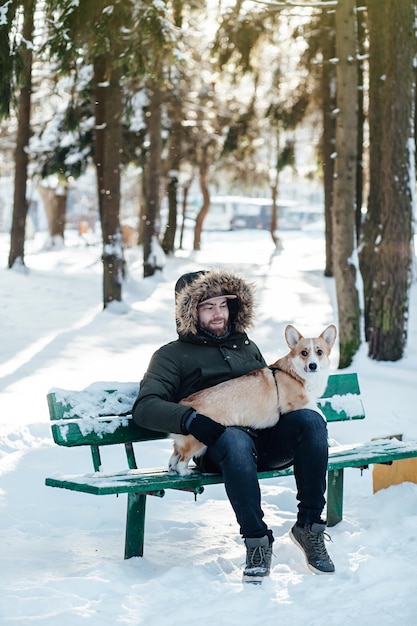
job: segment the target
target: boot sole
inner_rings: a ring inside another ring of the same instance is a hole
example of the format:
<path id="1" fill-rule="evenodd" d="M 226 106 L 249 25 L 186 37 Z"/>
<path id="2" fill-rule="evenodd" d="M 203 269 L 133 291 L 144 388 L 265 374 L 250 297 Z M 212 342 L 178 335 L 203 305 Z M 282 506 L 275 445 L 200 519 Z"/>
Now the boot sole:
<path id="1" fill-rule="evenodd" d="M 256 572 L 256 568 L 253 568 L 254 570 L 252 574 L 243 572 L 242 577 L 242 582 L 252 584 L 256 584 L 260 585 L 265 579 L 269 577 L 270 573 L 271 572 L 265 573 L 258 573 Z"/>
<path id="2" fill-rule="evenodd" d="M 256 576 L 247 576 L 243 575 L 242 578 L 242 582 L 246 584 L 259 585 L 261 585 L 267 576 L 258 577 Z"/>

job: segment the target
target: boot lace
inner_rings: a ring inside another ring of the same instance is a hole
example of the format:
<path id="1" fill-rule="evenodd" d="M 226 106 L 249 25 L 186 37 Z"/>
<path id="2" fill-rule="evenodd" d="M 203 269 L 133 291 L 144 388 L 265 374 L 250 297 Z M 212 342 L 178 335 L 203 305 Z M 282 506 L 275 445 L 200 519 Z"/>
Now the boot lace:
<path id="1" fill-rule="evenodd" d="M 271 559 L 272 553 L 272 546 L 264 547 L 266 546 L 256 546 L 256 547 L 248 549 L 247 558 L 247 566 L 252 567 L 261 567 L 263 566 L 268 567 Z"/>
<path id="2" fill-rule="evenodd" d="M 310 540 L 316 556 L 320 558 L 327 558 L 328 556 L 325 544 L 325 541 L 331 542 L 332 540 L 329 534 L 323 531 L 324 532 L 315 533 L 311 531 L 307 531 Z"/>

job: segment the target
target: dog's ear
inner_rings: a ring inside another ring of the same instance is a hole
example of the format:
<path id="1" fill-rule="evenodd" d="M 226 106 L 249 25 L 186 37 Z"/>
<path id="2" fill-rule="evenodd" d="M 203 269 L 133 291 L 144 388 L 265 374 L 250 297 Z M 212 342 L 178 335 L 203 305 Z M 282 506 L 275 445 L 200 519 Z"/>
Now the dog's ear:
<path id="1" fill-rule="evenodd" d="M 292 350 L 302 338 L 302 336 L 299 332 L 295 327 L 291 325 L 287 325 L 285 329 L 285 337 L 288 345 Z"/>
<path id="2" fill-rule="evenodd" d="M 337 330 L 335 325 L 329 325 L 320 335 L 328 345 L 332 348 L 336 339 L 337 334 Z"/>

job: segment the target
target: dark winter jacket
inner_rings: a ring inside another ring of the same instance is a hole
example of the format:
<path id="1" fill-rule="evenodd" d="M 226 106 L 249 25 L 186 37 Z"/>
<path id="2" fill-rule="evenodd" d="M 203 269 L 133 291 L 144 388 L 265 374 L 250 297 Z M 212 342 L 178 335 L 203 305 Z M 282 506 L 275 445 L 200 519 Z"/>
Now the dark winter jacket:
<path id="1" fill-rule="evenodd" d="M 258 347 L 247 337 L 246 330 L 253 324 L 254 314 L 254 293 L 253 286 L 232 272 L 220 270 L 210 270 L 183 275 L 178 281 L 176 287 L 176 318 L 178 339 L 163 346 L 154 353 L 140 386 L 140 391 L 133 408 L 133 419 L 140 426 L 163 432 L 184 433 L 182 426 L 185 416 L 189 414 L 191 408 L 178 404 L 181 399 L 198 390 L 209 387 L 266 365 Z M 198 330 L 197 305 L 208 298 L 227 294 L 236 295 L 238 299 L 229 299 L 231 331 L 227 339 L 209 338 Z"/>

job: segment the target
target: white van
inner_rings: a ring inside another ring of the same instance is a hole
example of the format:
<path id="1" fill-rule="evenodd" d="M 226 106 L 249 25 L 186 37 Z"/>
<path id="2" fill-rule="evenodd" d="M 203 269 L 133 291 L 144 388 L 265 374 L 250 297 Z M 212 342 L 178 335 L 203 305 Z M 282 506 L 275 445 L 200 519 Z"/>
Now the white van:
<path id="1" fill-rule="evenodd" d="M 234 211 L 234 204 L 235 196 L 212 196 L 210 200 L 210 206 L 207 214 L 205 217 L 203 224 L 203 230 L 230 230 Z"/>

